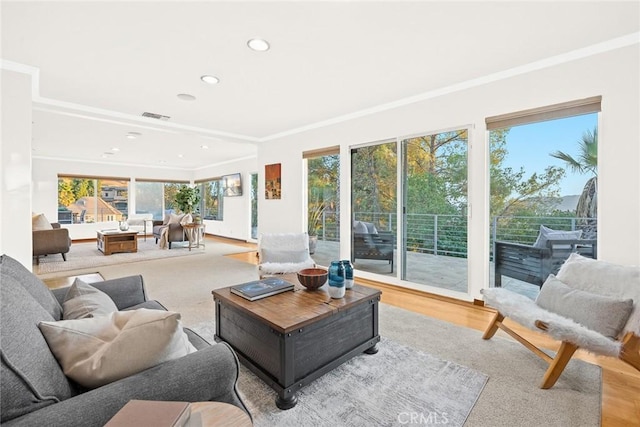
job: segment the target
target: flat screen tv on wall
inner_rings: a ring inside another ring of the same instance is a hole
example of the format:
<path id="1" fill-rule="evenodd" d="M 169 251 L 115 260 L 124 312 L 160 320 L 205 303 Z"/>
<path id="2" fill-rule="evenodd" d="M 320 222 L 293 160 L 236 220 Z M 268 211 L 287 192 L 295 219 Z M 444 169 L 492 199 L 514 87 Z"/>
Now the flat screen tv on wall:
<path id="1" fill-rule="evenodd" d="M 223 192 L 224 196 L 229 196 L 229 197 L 242 195 L 242 188 L 241 175 L 242 174 L 238 173 L 231 174 L 222 176 L 222 180 Z"/>

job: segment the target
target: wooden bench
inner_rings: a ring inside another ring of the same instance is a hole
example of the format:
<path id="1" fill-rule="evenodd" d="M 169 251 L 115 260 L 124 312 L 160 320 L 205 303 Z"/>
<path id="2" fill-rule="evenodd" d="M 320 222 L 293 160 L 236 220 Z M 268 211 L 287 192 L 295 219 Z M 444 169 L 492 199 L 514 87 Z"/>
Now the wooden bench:
<path id="1" fill-rule="evenodd" d="M 596 259 L 597 247 L 597 239 L 573 239 L 571 240 L 549 240 L 546 247 L 542 248 L 511 242 L 495 241 L 494 249 L 495 287 L 501 287 L 503 275 L 519 280 L 534 284 L 541 287 L 549 274 L 557 274 L 560 267 L 573 251 L 587 257 Z"/>

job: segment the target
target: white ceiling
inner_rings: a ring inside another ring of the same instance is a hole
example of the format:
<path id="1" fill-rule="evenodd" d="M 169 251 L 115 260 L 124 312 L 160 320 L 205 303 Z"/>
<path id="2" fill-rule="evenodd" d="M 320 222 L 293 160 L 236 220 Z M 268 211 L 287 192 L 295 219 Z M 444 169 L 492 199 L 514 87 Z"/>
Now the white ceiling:
<path id="1" fill-rule="evenodd" d="M 39 69 L 39 93 L 34 102 L 33 156 L 193 169 L 255 155 L 257 144 L 299 129 L 483 77 L 636 33 L 640 30 L 640 2 L 450 2 L 353 1 L 349 2 L 149 2 L 11 2 L 2 0 L 2 64 Z M 260 36 L 272 43 L 269 52 L 254 52 L 246 47 L 247 39 Z M 219 85 L 207 85 L 198 78 L 205 73 L 220 77 Z M 166 122 L 140 117 L 146 111 L 172 117 Z M 138 140 L 127 140 L 124 135 L 132 130 L 143 134 Z M 195 95 L 195 102 L 177 99 L 179 92 Z M 121 150 L 102 158 L 115 146 Z"/>

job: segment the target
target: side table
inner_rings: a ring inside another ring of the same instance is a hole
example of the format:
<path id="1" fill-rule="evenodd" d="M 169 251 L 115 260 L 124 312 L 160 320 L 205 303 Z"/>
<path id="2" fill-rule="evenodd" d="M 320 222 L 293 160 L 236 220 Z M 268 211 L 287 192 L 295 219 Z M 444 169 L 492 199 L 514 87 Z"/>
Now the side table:
<path id="1" fill-rule="evenodd" d="M 205 231 L 205 225 L 203 224 L 190 223 L 183 225 L 183 240 L 188 240 L 189 244 L 188 247 L 190 252 L 191 248 L 205 247 L 204 235 Z"/>
<path id="2" fill-rule="evenodd" d="M 195 420 L 200 417 L 200 425 L 204 427 L 249 427 L 253 426 L 251 419 L 246 413 L 236 406 L 227 403 L 219 402 L 196 402 L 191 404 L 191 420 Z"/>

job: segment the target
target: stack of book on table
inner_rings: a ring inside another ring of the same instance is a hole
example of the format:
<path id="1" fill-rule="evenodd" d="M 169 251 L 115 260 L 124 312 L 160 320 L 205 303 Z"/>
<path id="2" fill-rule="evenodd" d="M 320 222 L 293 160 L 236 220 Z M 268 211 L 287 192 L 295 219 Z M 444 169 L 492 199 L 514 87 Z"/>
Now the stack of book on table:
<path id="1" fill-rule="evenodd" d="M 168 401 L 130 400 L 127 404 L 108 421 L 105 427 L 140 427 L 144 426 L 163 427 L 183 427 L 190 426 L 189 422 L 191 414 L 190 402 Z"/>
<path id="2" fill-rule="evenodd" d="M 274 295 L 294 289 L 294 285 L 288 282 L 278 278 L 267 278 L 250 282 L 230 287 L 230 292 L 246 299 L 252 301 Z"/>

